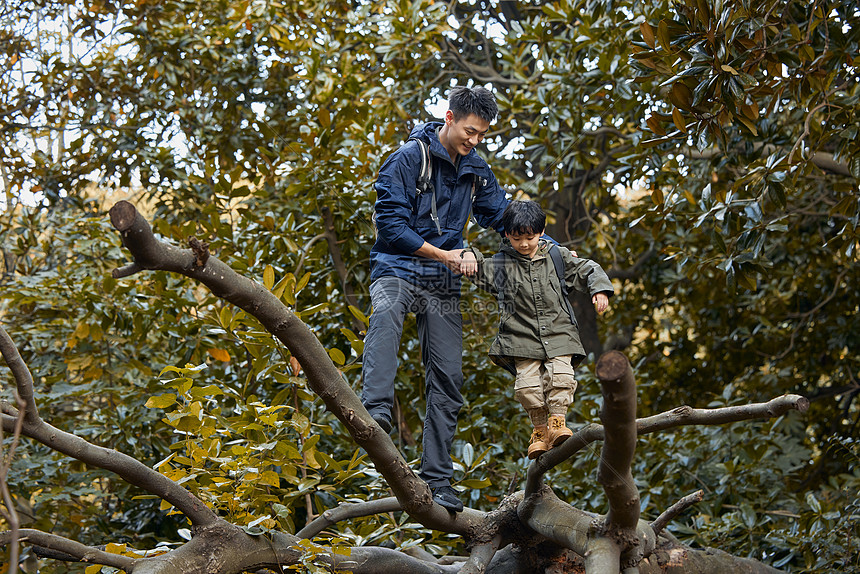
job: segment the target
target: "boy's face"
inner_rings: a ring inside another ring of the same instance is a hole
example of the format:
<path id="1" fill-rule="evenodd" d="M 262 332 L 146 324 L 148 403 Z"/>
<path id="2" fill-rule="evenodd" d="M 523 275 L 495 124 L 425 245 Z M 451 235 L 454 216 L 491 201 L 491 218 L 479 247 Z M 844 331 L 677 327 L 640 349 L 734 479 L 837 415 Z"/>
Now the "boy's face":
<path id="1" fill-rule="evenodd" d="M 464 117 L 459 120 L 455 120 L 452 111 L 448 110 L 445 118 L 445 122 L 448 127 L 448 143 L 450 147 L 460 155 L 465 156 L 477 145 L 481 142 L 489 129 L 490 124 L 474 114 L 470 114 Z"/>
<path id="2" fill-rule="evenodd" d="M 516 251 L 520 254 L 532 259 L 537 252 L 541 235 L 541 233 L 527 232 L 522 233 L 506 233 L 506 236 Z"/>

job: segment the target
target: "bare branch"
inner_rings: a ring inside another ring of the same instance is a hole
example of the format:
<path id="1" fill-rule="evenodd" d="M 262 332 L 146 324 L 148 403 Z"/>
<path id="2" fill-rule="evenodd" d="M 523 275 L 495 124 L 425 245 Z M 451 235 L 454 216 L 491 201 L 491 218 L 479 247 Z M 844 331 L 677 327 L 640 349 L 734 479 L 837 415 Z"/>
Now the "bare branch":
<path id="1" fill-rule="evenodd" d="M 110 566 L 124 570 L 129 571 L 135 559 L 117 554 L 108 553 L 96 548 L 56 535 L 32 529 L 22 529 L 20 533 L 21 541 L 26 541 L 35 546 L 45 548 L 65 554 L 79 561 Z M 10 538 L 10 532 L 1 532 L 0 537 L 0 546 L 7 544 Z"/>
<path id="2" fill-rule="evenodd" d="M 312 538 L 327 528 L 343 520 L 402 510 L 400 503 L 394 496 L 381 499 L 359 503 L 342 503 L 335 508 L 327 510 L 296 534 L 297 538 L 307 539 Z"/>
<path id="3" fill-rule="evenodd" d="M 714 409 L 695 409 L 686 405 L 678 407 L 668 412 L 637 420 L 637 434 L 642 435 L 678 427 L 694 425 L 717 425 L 761 418 L 775 418 L 791 410 L 805 412 L 809 405 L 809 400 L 800 395 L 788 394 L 773 399 L 767 402 Z M 540 487 L 542 475 L 593 442 L 604 439 L 604 429 L 602 425 L 592 423 L 582 428 L 560 446 L 549 451 L 532 462 L 528 471 L 526 495 Z"/>
<path id="4" fill-rule="evenodd" d="M 632 369 L 626 357 L 618 351 L 610 351 L 601 356 L 596 365 L 596 373 L 601 383 L 603 402 L 600 417 L 605 429 L 605 438 L 598 470 L 598 480 L 603 486 L 608 498 L 609 508 L 607 522 L 614 527 L 625 529 L 634 528 L 639 518 L 639 496 L 631 472 L 631 468 L 637 435 L 636 428 L 636 388 Z"/>
<path id="5" fill-rule="evenodd" d="M 27 366 L 22 359 L 12 339 L 4 329 L 0 326 L 0 352 L 5 360 L 15 380 L 17 387 L 17 394 L 24 402 L 26 406 L 24 420 L 29 424 L 34 424 L 40 420 L 34 397 L 33 384 L 33 378 Z"/>
<path id="6" fill-rule="evenodd" d="M 700 490 L 684 497 L 667 509 L 656 519 L 650 524 L 658 537 L 662 531 L 668 524 L 672 520 L 679 514 L 690 506 L 699 502 L 703 499 L 704 492 Z"/>
<path id="7" fill-rule="evenodd" d="M 461 566 L 459 574 L 483 574 L 487 572 L 487 568 L 498 550 L 502 544 L 503 538 L 501 534 L 497 534 L 491 540 L 475 545 L 471 550 L 469 559 Z"/>

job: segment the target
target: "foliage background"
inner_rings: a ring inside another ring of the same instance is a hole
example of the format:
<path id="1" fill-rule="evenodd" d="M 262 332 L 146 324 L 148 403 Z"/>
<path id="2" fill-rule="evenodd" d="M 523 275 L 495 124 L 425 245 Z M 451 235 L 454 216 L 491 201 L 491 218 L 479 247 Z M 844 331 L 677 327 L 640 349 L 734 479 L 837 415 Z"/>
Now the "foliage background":
<path id="1" fill-rule="evenodd" d="M 860 175 L 857 1 L 664 1 L 558 0 L 553 2 L 301 1 L 7 1 L 0 10 L 0 169 L 3 191 L 0 231 L 4 261 L 0 316 L 35 374 L 41 409 L 55 425 L 137 457 L 193 489 L 237 524 L 297 531 L 309 517 L 340 501 L 383 496 L 387 487 L 305 386 L 288 353 L 255 322 L 184 279 L 158 273 L 117 281 L 108 273 L 127 259 L 104 213 L 119 198 L 131 198 L 155 223 L 157 232 L 180 245 L 197 236 L 220 258 L 277 292 L 311 325 L 356 390 L 366 315 L 372 181 L 381 162 L 454 84 L 492 84 L 502 112 L 482 152 L 507 190 L 540 199 L 552 214 L 551 234 L 609 269 L 618 289 L 610 312 L 597 321 L 586 302 L 576 301 L 589 351 L 621 348 L 636 366 L 642 417 L 686 404 L 707 407 L 762 401 L 790 391 L 812 399 L 809 412 L 759 424 L 689 429 L 640 439 L 635 471 L 645 517 L 654 517 L 679 497 L 703 487 L 706 499 L 675 522 L 671 531 L 685 542 L 758 558 L 791 572 L 860 572 L 858 405 L 858 179 Z M 10 481 L 26 524 L 96 544 L 119 540 L 143 548 L 187 537 L 183 520 L 122 483 L 27 442 L 17 453 Z M 505 377 L 484 355 L 494 328 L 491 300 L 464 287 L 466 402 L 455 443 L 456 476 L 472 506 L 488 509 L 522 480 L 529 429 Z M 397 386 L 401 424 L 395 437 L 409 460 L 419 455 L 423 389 L 414 322 L 404 332 Z M 463 550 L 437 532 L 404 530 L 406 517 L 384 516 L 344 524 L 338 534 L 352 543 L 422 545 L 439 554 Z M 558 494 L 584 510 L 605 511 L 593 451 L 551 476 Z M 573 424 L 596 420 L 600 405 L 589 362 L 581 371 Z M 468 239 L 490 252 L 497 239 L 470 228 Z"/>

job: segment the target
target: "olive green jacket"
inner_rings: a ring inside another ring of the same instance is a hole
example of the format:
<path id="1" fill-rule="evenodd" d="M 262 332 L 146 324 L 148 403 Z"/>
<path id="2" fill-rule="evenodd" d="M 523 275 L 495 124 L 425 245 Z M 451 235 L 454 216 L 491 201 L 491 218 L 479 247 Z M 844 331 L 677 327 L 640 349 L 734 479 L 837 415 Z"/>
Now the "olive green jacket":
<path id="1" fill-rule="evenodd" d="M 499 320 L 498 333 L 489 350 L 489 355 L 494 362 L 515 374 L 514 363 L 516 358 L 547 359 L 563 355 L 572 355 L 572 364 L 576 367 L 586 356 L 580 340 L 577 325 L 573 324 L 563 302 L 559 279 L 549 253 L 550 243 L 541 239 L 536 255 L 531 260 L 519 254 L 505 238 L 498 254 L 486 259 L 474 249 L 469 249 L 478 260 L 478 273 L 470 279 L 479 287 L 495 295 L 499 303 Z M 566 248 L 559 246 L 564 264 L 564 277 L 569 290 L 576 290 L 592 296 L 603 291 L 609 297 L 615 293 L 610 279 L 598 264 L 590 260 L 576 257 Z M 506 270 L 500 275 L 502 264 Z"/>

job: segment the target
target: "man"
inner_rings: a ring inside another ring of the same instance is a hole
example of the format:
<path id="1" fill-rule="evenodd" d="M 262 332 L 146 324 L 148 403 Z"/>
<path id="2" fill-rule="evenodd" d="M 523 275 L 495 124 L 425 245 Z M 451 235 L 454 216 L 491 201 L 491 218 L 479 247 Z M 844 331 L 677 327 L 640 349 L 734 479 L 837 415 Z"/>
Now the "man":
<path id="1" fill-rule="evenodd" d="M 453 472 L 450 450 L 462 401 L 462 319 L 459 308 L 462 233 L 471 212 L 482 227 L 499 229 L 501 216 L 508 202 L 487 163 L 478 156 L 474 148 L 481 141 L 499 112 L 493 94 L 484 88 L 453 87 L 444 121 L 415 126 L 408 142 L 385 160 L 375 184 L 377 199 L 375 206 L 378 237 L 371 251 L 371 300 L 373 308 L 364 348 L 362 403 L 384 431 L 390 432 L 398 349 L 405 315 L 411 310 L 416 316 L 426 383 L 426 411 L 420 476 L 432 490 L 434 501 L 456 513 L 464 508 L 450 482 Z M 414 139 L 427 143 L 431 160 L 430 185 L 420 192 L 417 188 L 424 158 L 422 147 Z"/>

